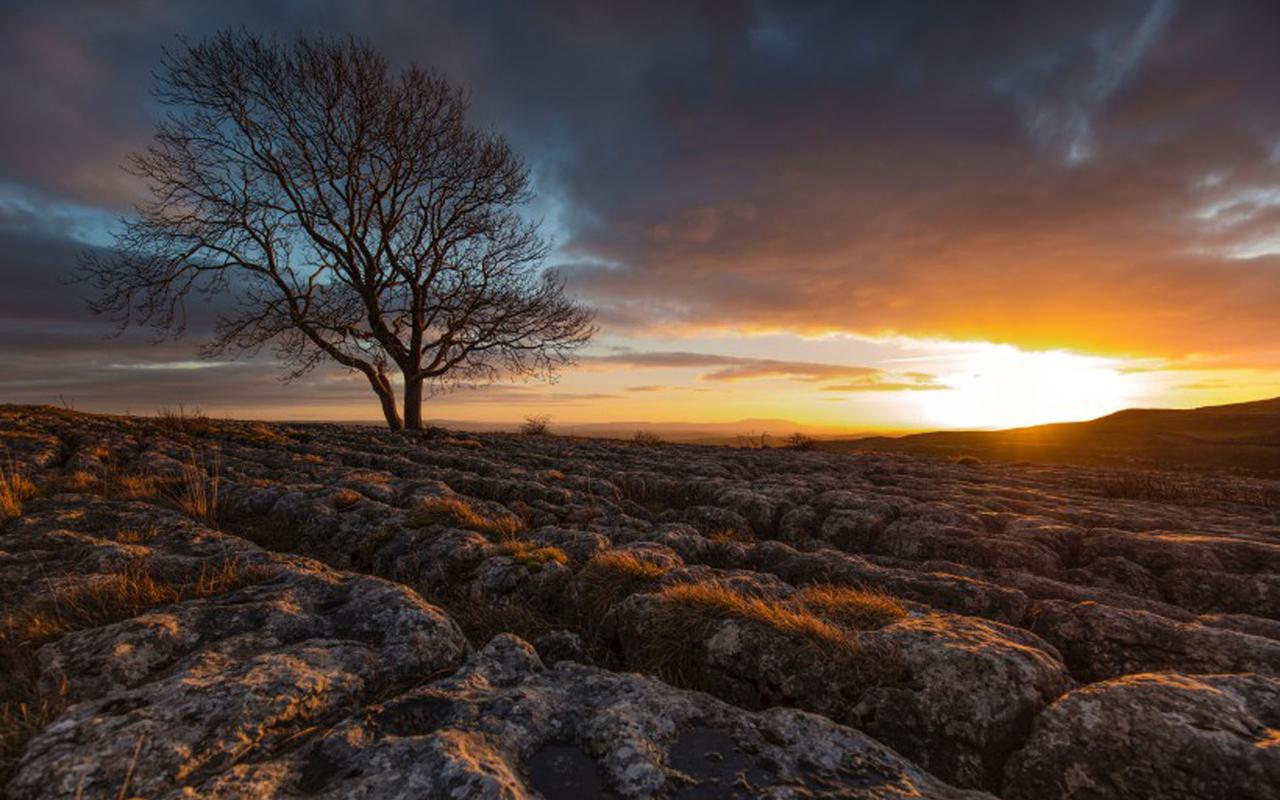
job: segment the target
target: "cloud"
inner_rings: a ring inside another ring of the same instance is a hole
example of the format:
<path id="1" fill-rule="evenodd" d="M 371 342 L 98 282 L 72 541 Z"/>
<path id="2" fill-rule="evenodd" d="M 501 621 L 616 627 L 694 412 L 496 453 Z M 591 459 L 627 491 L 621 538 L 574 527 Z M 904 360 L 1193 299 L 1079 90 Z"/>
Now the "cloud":
<path id="1" fill-rule="evenodd" d="M 701 375 L 703 380 L 724 382 L 768 378 L 783 378 L 813 382 L 837 378 L 871 376 L 881 371 L 871 367 L 745 357 L 677 351 L 658 351 L 654 352 L 626 352 L 603 356 L 583 357 L 580 362 L 587 365 L 604 365 L 643 368 L 716 368 Z"/>
<path id="2" fill-rule="evenodd" d="M 824 391 L 848 393 L 863 392 L 887 392 L 945 390 L 952 387 L 932 381 L 898 381 L 875 378 L 856 382 L 830 385 L 822 387 Z"/>

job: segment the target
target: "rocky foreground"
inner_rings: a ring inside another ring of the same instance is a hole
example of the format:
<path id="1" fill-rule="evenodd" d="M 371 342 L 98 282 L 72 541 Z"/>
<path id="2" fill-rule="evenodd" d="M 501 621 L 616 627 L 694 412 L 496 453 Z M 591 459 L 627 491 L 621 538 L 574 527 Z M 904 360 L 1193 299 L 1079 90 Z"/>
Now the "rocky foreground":
<path id="1" fill-rule="evenodd" d="M 1280 798 L 1280 518 L 1275 483 L 1240 479 L 1206 492 L 1199 477 L 1139 476 L 1077 468 L 952 462 L 886 454 L 842 455 L 791 449 L 745 450 L 444 431 L 399 436 L 373 428 L 90 416 L 44 408 L 0 407 L 0 597 L 4 610 L 0 688 L 0 781 L 9 797 L 881 798 Z"/>

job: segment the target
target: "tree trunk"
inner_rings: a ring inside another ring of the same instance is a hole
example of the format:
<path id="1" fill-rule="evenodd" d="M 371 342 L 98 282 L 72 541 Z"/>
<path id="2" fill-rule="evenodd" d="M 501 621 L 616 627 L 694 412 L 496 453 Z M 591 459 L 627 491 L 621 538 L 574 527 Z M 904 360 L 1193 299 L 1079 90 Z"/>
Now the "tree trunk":
<path id="1" fill-rule="evenodd" d="M 421 430 L 423 426 L 422 421 L 423 382 L 420 377 L 412 380 L 406 378 L 404 393 L 404 427 L 408 430 Z"/>
<path id="2" fill-rule="evenodd" d="M 393 431 L 399 431 L 404 428 L 397 407 L 394 392 L 390 383 L 385 374 L 379 372 L 367 374 L 374 391 L 378 397 L 389 429 Z"/>

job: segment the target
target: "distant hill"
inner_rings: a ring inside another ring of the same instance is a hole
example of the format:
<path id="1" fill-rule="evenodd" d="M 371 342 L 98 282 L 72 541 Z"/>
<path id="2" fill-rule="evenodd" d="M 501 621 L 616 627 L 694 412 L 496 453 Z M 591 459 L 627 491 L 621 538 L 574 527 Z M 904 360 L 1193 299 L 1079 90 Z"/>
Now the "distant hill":
<path id="1" fill-rule="evenodd" d="M 836 436 L 850 436 L 848 429 L 807 425 L 784 419 L 755 418 L 726 422 L 662 422 L 628 421 L 596 423 L 550 421 L 552 433 L 564 435 L 612 439 L 630 439 L 638 431 L 643 431 L 670 442 L 717 445 L 734 445 L 742 435 L 756 437 L 766 433 L 770 444 L 781 445 L 790 434 L 800 433 L 817 438 Z M 458 420 L 430 420 L 431 424 L 452 429 L 482 432 L 518 430 L 520 423 L 481 423 Z"/>
<path id="2" fill-rule="evenodd" d="M 822 444 L 823 449 L 900 451 L 947 456 L 971 455 L 986 460 L 1145 466 L 1183 466 L 1197 468 L 1233 468 L 1248 472 L 1280 476 L 1280 397 L 1267 400 L 1185 410 L 1129 409 L 1086 422 L 1052 424 L 996 431 L 943 431 L 895 437 L 879 436 Z"/>

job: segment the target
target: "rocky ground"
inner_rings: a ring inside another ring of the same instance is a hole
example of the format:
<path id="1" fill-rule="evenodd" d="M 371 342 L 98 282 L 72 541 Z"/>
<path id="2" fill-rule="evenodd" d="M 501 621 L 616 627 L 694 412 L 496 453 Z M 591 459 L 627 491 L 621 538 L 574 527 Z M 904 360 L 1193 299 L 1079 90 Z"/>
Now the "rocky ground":
<path id="1" fill-rule="evenodd" d="M 1280 798 L 1280 519 L 1275 484 L 1244 479 L 1230 493 L 1197 491 L 1196 477 L 1148 477 L 1079 468 L 954 462 L 888 454 L 843 455 L 792 449 L 751 450 L 434 431 L 399 436 L 375 428 L 92 416 L 45 408 L 0 407 L 0 599 L 4 607 L 0 783 L 11 798 L 80 797 L 733 797 Z"/>

